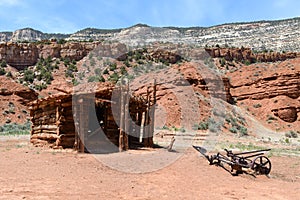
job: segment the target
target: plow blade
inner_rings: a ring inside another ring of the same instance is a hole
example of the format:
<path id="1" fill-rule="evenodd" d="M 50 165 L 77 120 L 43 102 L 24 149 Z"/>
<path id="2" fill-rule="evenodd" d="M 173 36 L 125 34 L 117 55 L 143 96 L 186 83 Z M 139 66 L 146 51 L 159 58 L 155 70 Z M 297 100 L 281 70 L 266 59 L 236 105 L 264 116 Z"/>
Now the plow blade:
<path id="1" fill-rule="evenodd" d="M 208 151 L 204 148 L 199 146 L 196 146 L 192 145 L 194 149 L 195 149 L 199 152 L 209 161 L 210 161 L 209 156 L 206 154 L 207 152 Z"/>

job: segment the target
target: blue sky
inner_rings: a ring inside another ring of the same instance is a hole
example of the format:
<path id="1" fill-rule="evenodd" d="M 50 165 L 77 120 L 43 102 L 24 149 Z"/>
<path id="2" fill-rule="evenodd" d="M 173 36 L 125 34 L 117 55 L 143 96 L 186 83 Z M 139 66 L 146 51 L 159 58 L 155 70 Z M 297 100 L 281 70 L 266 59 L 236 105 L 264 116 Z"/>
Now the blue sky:
<path id="1" fill-rule="evenodd" d="M 262 20 L 270 20 L 297 17 L 300 16 L 300 0 L 105 0 L 8 0 L 0 0 L 0 31 L 13 31 L 21 28 L 30 27 L 44 32 L 63 33 L 72 33 L 87 27 L 102 28 L 106 29 L 111 28 L 122 28 L 131 26 L 138 23 L 144 23 L 153 26 L 178 26 L 182 27 L 199 26 L 211 26 L 225 23 Z"/>

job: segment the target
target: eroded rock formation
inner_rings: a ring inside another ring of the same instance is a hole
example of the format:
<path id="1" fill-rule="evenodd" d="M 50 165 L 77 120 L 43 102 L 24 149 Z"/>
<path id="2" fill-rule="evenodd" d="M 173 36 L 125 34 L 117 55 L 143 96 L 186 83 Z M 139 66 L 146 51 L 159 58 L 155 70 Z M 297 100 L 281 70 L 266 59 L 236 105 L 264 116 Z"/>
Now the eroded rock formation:
<path id="1" fill-rule="evenodd" d="M 258 79 L 253 81 L 239 83 L 231 82 L 232 86 L 230 91 L 233 97 L 237 98 L 237 100 L 252 99 L 256 100 L 260 100 L 266 98 L 272 98 L 277 96 L 284 95 L 294 99 L 298 98 L 300 94 L 300 72 L 290 74 L 283 74 L 264 77 Z"/>
<path id="2" fill-rule="evenodd" d="M 228 61 L 232 61 L 235 60 L 241 62 L 243 62 L 248 61 L 249 63 L 262 62 L 270 62 L 283 61 L 287 59 L 290 59 L 295 58 L 300 56 L 300 54 L 295 52 L 280 53 L 278 52 L 267 52 L 255 53 L 249 48 L 219 48 L 215 47 L 217 48 L 207 48 L 205 49 L 206 51 L 211 57 L 216 58 L 223 58 Z"/>
<path id="3" fill-rule="evenodd" d="M 230 93 L 234 99 L 235 99 L 239 102 L 245 101 L 249 104 L 251 101 L 256 103 L 251 105 L 251 107 L 256 107 L 254 112 L 262 116 L 262 111 L 266 117 L 274 115 L 284 121 L 290 123 L 296 122 L 298 118 L 300 110 L 299 102 L 300 94 L 300 65 L 299 67 L 300 58 L 294 58 L 296 59 L 287 60 L 282 62 L 270 63 L 260 63 L 242 67 L 234 72 L 226 73 L 230 80 Z M 258 107 L 263 107 L 259 109 Z"/>
<path id="4" fill-rule="evenodd" d="M 0 60 L 4 60 L 10 65 L 18 69 L 19 70 L 21 70 L 28 66 L 34 65 L 37 61 L 39 55 L 38 53 L 38 49 L 36 45 L 31 43 L 22 44 L 14 43 L 3 43 L 5 44 L 0 44 Z"/>
<path id="5" fill-rule="evenodd" d="M 285 107 L 278 109 L 273 109 L 272 112 L 273 112 L 275 116 L 279 117 L 281 119 L 286 122 L 290 122 L 291 123 L 296 121 L 298 117 L 298 112 L 300 112 L 300 105 L 298 108 L 294 107 Z"/>
<path id="6" fill-rule="evenodd" d="M 25 68 L 29 66 L 35 65 L 39 58 L 55 57 L 58 58 L 63 57 L 63 58 L 67 57 L 73 60 L 73 59 L 77 61 L 82 59 L 84 57 L 99 44 L 99 42 L 91 43 L 70 42 L 63 44 L 58 44 L 55 42 L 48 44 L 23 43 L 14 43 L 8 42 L 10 43 L 4 43 L 0 44 L 0 60 L 4 60 L 10 65 L 14 67 L 19 70 L 23 70 Z"/>

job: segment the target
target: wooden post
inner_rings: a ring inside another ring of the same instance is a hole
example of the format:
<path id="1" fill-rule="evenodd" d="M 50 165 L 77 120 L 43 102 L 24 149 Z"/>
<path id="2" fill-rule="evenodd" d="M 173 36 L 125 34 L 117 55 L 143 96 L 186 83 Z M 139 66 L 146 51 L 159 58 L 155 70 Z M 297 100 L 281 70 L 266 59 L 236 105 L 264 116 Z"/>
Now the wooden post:
<path id="1" fill-rule="evenodd" d="M 150 137 L 149 130 L 149 119 L 150 103 L 150 96 L 149 87 L 147 87 L 147 106 L 145 114 L 145 124 L 144 128 L 145 130 L 144 134 L 145 132 L 144 137 L 144 145 L 145 147 L 149 147 L 149 135 Z"/>
<path id="2" fill-rule="evenodd" d="M 107 132 L 108 120 L 107 121 L 108 115 L 108 110 L 107 112 L 108 108 L 107 103 L 104 103 L 104 109 L 105 107 L 104 112 L 104 127 L 103 131 L 106 135 Z"/>
<path id="3" fill-rule="evenodd" d="M 156 79 L 154 79 L 153 88 L 153 97 L 152 108 L 150 114 L 150 122 L 149 127 L 150 125 L 149 130 L 150 128 L 149 135 L 149 147 L 153 147 L 153 142 L 154 128 L 155 116 L 155 112 L 156 96 L 156 89 L 157 91 L 156 84 Z M 150 98 L 149 99 L 150 101 Z"/>
<path id="4" fill-rule="evenodd" d="M 80 126 L 79 133 L 80 138 L 79 147 L 79 152 L 82 152 L 82 154 L 85 150 L 85 141 L 87 136 L 88 124 L 89 108 L 90 104 L 90 98 L 84 98 L 82 95 L 79 100 L 80 107 L 79 112 L 79 119 L 80 117 L 79 126 Z"/>
<path id="5" fill-rule="evenodd" d="M 56 135 L 59 136 L 60 134 L 60 108 L 61 110 L 60 105 L 56 105 L 56 120 L 55 118 L 56 122 L 55 123 L 57 127 L 56 131 Z M 60 138 L 57 138 L 55 143 L 57 144 L 55 145 L 59 144 L 59 142 Z"/>
<path id="6" fill-rule="evenodd" d="M 73 116 L 75 128 L 75 134 L 74 138 L 75 138 L 73 149 L 74 148 L 77 152 L 79 148 L 78 137 L 78 127 L 76 127 L 78 122 L 76 120 L 76 115 L 78 108 L 78 106 L 76 106 L 75 108 L 74 106 L 75 115 L 75 117 L 73 112 Z"/>
<path id="7" fill-rule="evenodd" d="M 167 148 L 169 152 L 171 152 L 173 147 L 173 145 L 175 141 L 175 137 L 173 136 L 171 139 L 171 141 L 168 147 Z"/>
<path id="8" fill-rule="evenodd" d="M 129 99 L 130 101 L 129 92 L 129 83 L 126 87 L 126 91 L 124 97 L 125 102 L 124 103 L 124 108 L 125 112 L 124 121 L 125 122 L 124 126 L 125 130 L 124 137 L 124 150 L 128 150 L 129 148 L 129 141 L 128 136 L 130 128 L 130 123 L 128 122 L 130 122 L 129 118 L 130 120 L 129 107 Z"/>
<path id="9" fill-rule="evenodd" d="M 141 142 L 141 144 L 144 140 L 145 130 L 145 113 L 144 111 L 141 115 L 141 124 L 140 135 L 139 142 Z"/>
<path id="10" fill-rule="evenodd" d="M 79 117 L 80 118 L 79 125 L 80 126 L 79 131 L 79 152 L 83 153 L 84 151 L 84 130 L 85 132 L 84 127 L 84 119 L 83 112 L 84 108 L 83 103 L 83 99 L 78 100 L 80 101 Z"/>
<path id="11" fill-rule="evenodd" d="M 121 152 L 124 148 L 124 130 L 123 132 L 124 124 L 124 115 L 125 117 L 124 108 L 124 101 L 123 90 L 123 86 L 121 86 L 120 93 L 120 125 L 119 129 L 120 127 L 119 140 L 119 151 Z"/>

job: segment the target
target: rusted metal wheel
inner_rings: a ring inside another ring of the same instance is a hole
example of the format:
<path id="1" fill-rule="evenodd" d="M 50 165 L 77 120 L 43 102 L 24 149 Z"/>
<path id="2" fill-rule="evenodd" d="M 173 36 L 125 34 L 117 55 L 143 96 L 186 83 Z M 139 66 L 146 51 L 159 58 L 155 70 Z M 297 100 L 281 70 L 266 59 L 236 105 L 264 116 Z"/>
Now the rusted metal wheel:
<path id="1" fill-rule="evenodd" d="M 271 169 L 271 161 L 265 156 L 259 156 L 257 157 L 253 160 L 253 161 L 251 169 L 253 169 L 256 173 L 257 174 L 261 174 L 268 175 L 270 173 Z"/>

